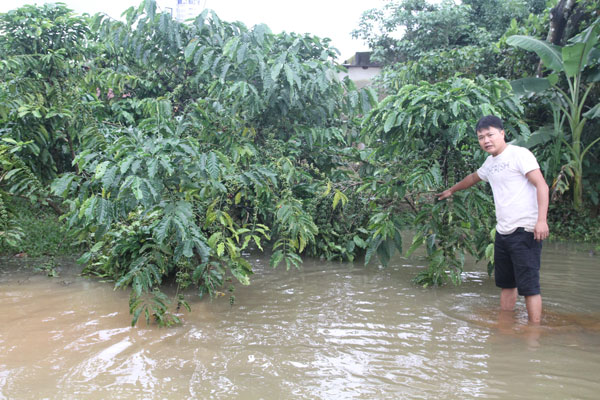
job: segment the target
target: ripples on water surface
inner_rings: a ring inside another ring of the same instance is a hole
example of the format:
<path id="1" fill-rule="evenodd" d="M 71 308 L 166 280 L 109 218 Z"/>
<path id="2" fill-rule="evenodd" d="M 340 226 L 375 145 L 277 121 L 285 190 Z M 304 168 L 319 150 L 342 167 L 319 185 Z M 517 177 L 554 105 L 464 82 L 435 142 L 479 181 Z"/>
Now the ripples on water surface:
<path id="1" fill-rule="evenodd" d="M 129 327 L 128 292 L 112 291 L 112 285 L 74 276 L 65 268 L 59 278 L 47 278 L 4 263 L 0 270 L 0 399 L 178 399 L 458 399 L 481 398 L 495 399 L 598 398 L 600 355 L 600 257 L 559 245 L 548 244 L 543 253 L 542 285 L 544 300 L 544 323 L 538 330 L 527 327 L 525 307 L 521 299 L 514 314 L 498 313 L 498 292 L 481 265 L 468 267 L 463 286 L 424 290 L 409 283 L 418 270 L 410 261 L 399 258 L 389 268 L 307 261 L 301 270 L 270 269 L 266 260 L 255 260 L 256 270 L 251 286 L 236 288 L 237 304 L 230 306 L 227 298 L 201 302 L 190 295 L 192 313 L 183 314 L 184 324 L 175 328 Z"/>

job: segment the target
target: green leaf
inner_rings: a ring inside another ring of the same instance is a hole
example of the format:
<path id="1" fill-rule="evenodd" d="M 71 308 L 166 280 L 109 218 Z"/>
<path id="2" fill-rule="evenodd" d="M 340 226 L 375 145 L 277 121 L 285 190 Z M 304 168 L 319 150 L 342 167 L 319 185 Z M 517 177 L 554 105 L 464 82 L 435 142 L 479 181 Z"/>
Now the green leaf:
<path id="1" fill-rule="evenodd" d="M 285 254 L 284 253 L 282 250 L 277 250 L 271 255 L 270 262 L 269 262 L 271 267 L 274 268 L 276 268 L 283 260 Z"/>
<path id="2" fill-rule="evenodd" d="M 152 178 L 156 176 L 157 169 L 159 164 L 159 160 L 157 159 L 152 159 L 148 164 L 148 175 L 151 179 Z"/>
<path id="3" fill-rule="evenodd" d="M 69 188 L 71 184 L 75 178 L 74 174 L 67 173 L 61 177 L 53 181 L 51 185 L 51 190 L 55 195 L 63 197 L 68 195 Z"/>
<path id="4" fill-rule="evenodd" d="M 365 247 L 366 249 L 367 244 L 364 240 L 359 237 L 360 236 L 355 235 L 353 238 L 354 243 L 360 248 L 364 249 Z"/>
<path id="5" fill-rule="evenodd" d="M 134 302 L 130 308 L 130 312 L 134 313 L 133 314 L 133 317 L 131 323 L 132 327 L 136 325 L 139 318 L 142 312 L 142 311 L 146 310 L 146 306 L 141 304 L 142 300 L 140 299 L 135 302 Z"/>
<path id="6" fill-rule="evenodd" d="M 584 43 L 577 43 L 572 45 L 566 46 L 562 48 L 562 57 L 564 64 L 564 72 L 568 77 L 572 77 L 576 75 L 581 72 L 585 65 L 587 61 L 587 54 L 585 54 L 586 46 Z"/>
<path id="7" fill-rule="evenodd" d="M 521 48 L 526 50 L 535 52 L 539 56 L 546 67 L 558 72 L 563 70 L 564 68 L 560 47 L 554 45 L 546 41 L 527 36 L 519 35 L 512 35 L 507 40 L 507 44 Z"/>
<path id="8" fill-rule="evenodd" d="M 241 259 L 238 262 L 230 267 L 230 270 L 232 274 L 241 284 L 246 285 L 250 285 L 250 276 L 252 273 L 249 265 L 242 265 L 242 262 L 248 263 Z"/>
<path id="9" fill-rule="evenodd" d="M 294 76 L 295 74 L 287 63 L 286 65 L 285 63 L 284 68 L 285 73 L 289 86 L 292 87 L 294 86 Z"/>
<path id="10" fill-rule="evenodd" d="M 375 252 L 376 252 L 383 240 L 381 236 L 379 236 L 375 238 L 371 238 L 369 241 L 369 245 L 366 252 L 365 257 L 365 265 L 368 265 L 369 262 Z"/>
<path id="11" fill-rule="evenodd" d="M 284 64 L 283 63 L 279 63 L 275 65 L 274 65 L 271 70 L 271 79 L 274 81 L 276 81 L 282 69 Z"/>
<path id="12" fill-rule="evenodd" d="M 459 106 L 460 108 L 460 103 L 461 102 L 455 101 L 451 104 L 451 109 L 453 114 L 455 117 L 459 115 L 460 111 Z"/>
<path id="13" fill-rule="evenodd" d="M 232 59 L 233 59 L 233 55 L 235 51 L 236 50 L 240 40 L 240 36 L 232 36 L 227 42 L 223 48 L 223 54 L 228 57 Z"/>
<path id="14" fill-rule="evenodd" d="M 190 62 L 199 42 L 197 38 L 193 38 L 186 47 L 184 51 L 184 55 L 186 60 L 186 62 Z"/>
<path id="15" fill-rule="evenodd" d="M 125 174 L 127 172 L 134 161 L 135 159 L 134 157 L 130 156 L 121 162 L 120 166 L 120 170 L 121 174 Z"/>
<path id="16" fill-rule="evenodd" d="M 183 244 L 183 254 L 186 258 L 190 258 L 193 256 L 193 252 L 194 242 L 191 240 L 185 240 Z"/>
<path id="17" fill-rule="evenodd" d="M 301 258 L 298 254 L 294 253 L 287 253 L 285 256 L 286 269 L 288 269 L 289 270 L 291 266 L 293 266 L 297 268 L 299 268 L 302 263 L 302 259 Z"/>
<path id="18" fill-rule="evenodd" d="M 554 73 L 552 74 L 551 74 L 546 77 L 551 85 L 557 85 L 559 78 L 558 74 Z"/>
<path id="19" fill-rule="evenodd" d="M 143 180 L 136 176 L 133 180 L 132 186 L 132 190 L 135 197 L 138 201 L 141 201 L 144 197 L 142 189 L 142 186 Z"/>
<path id="20" fill-rule="evenodd" d="M 110 163 L 110 161 L 104 161 L 96 166 L 95 173 L 95 179 L 101 179 L 105 172 L 107 168 L 107 167 Z"/>
<path id="21" fill-rule="evenodd" d="M 388 115 L 384 124 L 384 131 L 385 133 L 389 132 L 391 128 L 395 126 L 395 124 L 397 117 L 398 113 L 394 111 L 391 111 Z"/>
<path id="22" fill-rule="evenodd" d="M 394 235 L 394 238 L 393 238 L 395 246 L 398 251 L 398 252 L 402 253 L 403 249 L 403 244 L 402 239 L 401 232 L 397 230 Z"/>
<path id="23" fill-rule="evenodd" d="M 237 54 L 237 63 L 239 64 L 243 64 L 246 59 L 246 54 L 249 46 L 248 43 L 245 43 L 238 49 Z"/>
<path id="24" fill-rule="evenodd" d="M 530 93 L 540 93 L 546 90 L 551 87 L 550 81 L 545 78 L 524 78 L 515 80 L 510 83 L 515 93 L 520 96 Z"/>
<path id="25" fill-rule="evenodd" d="M 155 227 L 153 232 L 154 236 L 158 242 L 159 243 L 163 243 L 167 237 L 172 221 L 172 216 L 165 216 Z"/>
<path id="26" fill-rule="evenodd" d="M 112 187 L 114 182 L 115 182 L 116 175 L 119 168 L 118 166 L 114 165 L 107 169 L 102 178 L 102 183 L 103 187 L 108 189 L 108 188 Z"/>
<path id="27" fill-rule="evenodd" d="M 334 195 L 332 208 L 335 210 L 339 202 L 341 201 L 342 205 L 342 208 L 347 203 L 348 199 L 341 191 L 337 190 L 336 191 Z"/>
<path id="28" fill-rule="evenodd" d="M 569 40 L 572 44 L 565 46 L 562 50 L 562 56 L 565 67 L 565 72 L 568 77 L 573 77 L 582 71 L 588 65 L 590 53 L 595 50 L 594 47 L 598 42 L 600 34 L 600 19 L 595 22 L 579 34 Z"/>
<path id="29" fill-rule="evenodd" d="M 219 176 L 220 171 L 219 166 L 218 160 L 216 155 L 214 152 L 210 152 L 208 157 L 206 165 L 207 170 L 209 174 L 212 179 L 217 179 Z"/>
<path id="30" fill-rule="evenodd" d="M 589 119 L 594 119 L 600 117 L 600 103 L 598 103 L 588 111 L 582 115 L 586 118 Z"/>
<path id="31" fill-rule="evenodd" d="M 393 254 L 394 250 L 394 245 L 392 239 L 388 238 L 379 245 L 377 249 L 377 255 L 383 266 L 388 266 L 390 260 Z"/>
<path id="32" fill-rule="evenodd" d="M 79 264 L 87 264 L 91 259 L 93 255 L 93 253 L 91 252 L 86 252 L 79 258 L 78 258 L 76 262 Z"/>
<path id="33" fill-rule="evenodd" d="M 97 215 L 97 220 L 99 224 L 110 224 L 112 220 L 112 202 L 106 199 L 100 198 L 98 200 L 98 204 L 95 211 Z"/>
<path id="34" fill-rule="evenodd" d="M 424 243 L 424 238 L 422 235 L 418 234 L 413 238 L 413 242 L 410 248 L 407 250 L 406 255 L 407 257 L 411 255 L 415 251 Z"/>

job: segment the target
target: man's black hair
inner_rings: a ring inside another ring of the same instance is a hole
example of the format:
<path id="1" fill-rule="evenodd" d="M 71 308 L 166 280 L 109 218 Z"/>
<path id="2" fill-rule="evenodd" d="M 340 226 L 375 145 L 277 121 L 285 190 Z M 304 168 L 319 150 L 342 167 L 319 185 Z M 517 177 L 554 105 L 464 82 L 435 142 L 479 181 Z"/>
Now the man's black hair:
<path id="1" fill-rule="evenodd" d="M 476 126 L 475 131 L 478 132 L 486 128 L 488 128 L 493 127 L 498 129 L 499 130 L 503 130 L 503 122 L 500 118 L 493 115 L 488 115 L 483 117 L 477 122 Z"/>

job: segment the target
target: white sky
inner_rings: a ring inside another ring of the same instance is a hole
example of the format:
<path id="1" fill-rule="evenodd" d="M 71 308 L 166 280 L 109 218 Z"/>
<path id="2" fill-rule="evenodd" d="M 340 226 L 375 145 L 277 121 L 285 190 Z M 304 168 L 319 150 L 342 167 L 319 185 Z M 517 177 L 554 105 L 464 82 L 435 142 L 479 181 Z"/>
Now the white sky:
<path id="1" fill-rule="evenodd" d="M 203 0 L 206 8 L 213 9 L 222 20 L 229 21 L 242 21 L 246 26 L 251 27 L 259 23 L 265 23 L 275 33 L 283 32 L 310 33 L 322 38 L 327 37 L 332 38 L 332 46 L 337 48 L 341 52 L 339 62 L 349 58 L 357 51 L 364 51 L 368 50 L 367 46 L 360 41 L 351 39 L 351 31 L 357 28 L 360 17 L 365 10 L 373 8 L 381 8 L 385 0 Z M 90 13 L 103 12 L 114 18 L 119 18 L 121 13 L 131 6 L 138 6 L 142 0 L 62 0 L 68 7 L 79 13 Z M 38 0 L 0 0 L 0 12 L 6 12 L 26 4 L 41 4 L 54 1 Z M 169 5 L 169 0 L 157 0 L 158 5 Z"/>

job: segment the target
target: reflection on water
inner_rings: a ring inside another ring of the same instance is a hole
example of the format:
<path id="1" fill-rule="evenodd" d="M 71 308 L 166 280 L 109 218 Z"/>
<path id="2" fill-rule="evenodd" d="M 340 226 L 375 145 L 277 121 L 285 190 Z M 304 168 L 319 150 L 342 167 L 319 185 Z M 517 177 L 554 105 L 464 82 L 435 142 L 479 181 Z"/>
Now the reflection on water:
<path id="1" fill-rule="evenodd" d="M 236 289 L 237 304 L 230 306 L 227 299 L 198 300 L 190 293 L 192 313 L 182 314 L 184 324 L 175 328 L 129 327 L 128 292 L 113 291 L 112 285 L 76 276 L 73 268 L 64 268 L 59 278 L 49 278 L 3 263 L 0 269 L 0 399 L 127 399 L 131 398 L 266 399 L 415 399 L 596 398 L 600 387 L 597 370 L 600 363 L 600 258 L 560 245 L 545 245 L 542 270 L 544 309 L 542 326 L 530 327 L 522 298 L 514 312 L 499 312 L 498 291 L 484 271 L 485 266 L 469 266 L 463 286 L 432 289 L 415 288 L 409 281 L 419 271 L 415 262 L 399 258 L 387 269 L 307 260 L 301 270 L 269 269 L 267 260 L 257 259 L 253 284 Z"/>

